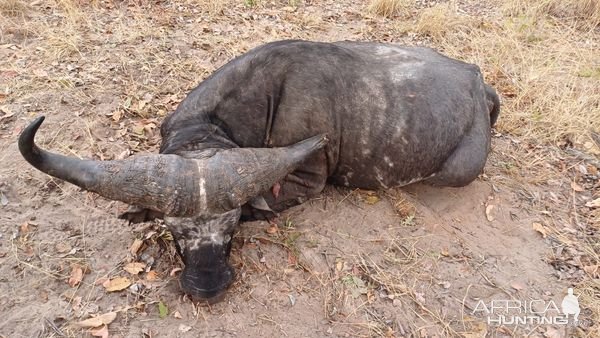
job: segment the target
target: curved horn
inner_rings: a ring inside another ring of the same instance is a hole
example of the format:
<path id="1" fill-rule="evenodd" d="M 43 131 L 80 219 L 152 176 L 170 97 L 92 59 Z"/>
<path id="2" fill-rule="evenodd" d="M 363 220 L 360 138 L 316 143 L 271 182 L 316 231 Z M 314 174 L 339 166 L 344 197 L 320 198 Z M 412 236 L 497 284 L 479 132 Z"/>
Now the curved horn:
<path id="1" fill-rule="evenodd" d="M 198 171 L 194 161 L 186 159 L 176 155 L 155 155 L 135 156 L 124 160 L 104 161 L 82 160 L 48 152 L 38 147 L 34 141 L 35 134 L 44 120 L 43 116 L 38 118 L 23 130 L 18 141 L 19 149 L 23 157 L 32 165 L 41 171 L 74 184 L 86 190 L 95 192 L 111 200 L 117 200 L 162 212 L 168 215 L 193 215 L 198 195 L 197 189 Z"/>
<path id="2" fill-rule="evenodd" d="M 201 199 L 207 210 L 223 212 L 239 207 L 258 195 L 267 190 L 294 170 L 311 155 L 324 147 L 328 140 L 325 134 L 312 137 L 287 147 L 275 148 L 236 148 L 224 150 L 205 160 L 198 160 L 201 181 L 199 182 Z"/>
<path id="3" fill-rule="evenodd" d="M 43 116 L 37 119 L 24 129 L 19 138 L 19 149 L 24 158 L 37 169 L 50 175 L 65 180 L 82 188 L 99 194 L 109 199 L 121 201 L 161 212 L 168 216 L 185 217 L 208 213 L 222 213 L 239 207 L 257 195 L 265 191 L 292 171 L 314 152 L 322 148 L 328 141 L 325 135 L 316 136 L 285 148 L 237 148 L 220 151 L 210 158 L 200 159 L 188 159 L 176 155 L 166 154 L 134 156 L 124 160 L 104 161 L 82 160 L 48 152 L 36 146 L 34 139 L 36 132 L 44 120 Z"/>

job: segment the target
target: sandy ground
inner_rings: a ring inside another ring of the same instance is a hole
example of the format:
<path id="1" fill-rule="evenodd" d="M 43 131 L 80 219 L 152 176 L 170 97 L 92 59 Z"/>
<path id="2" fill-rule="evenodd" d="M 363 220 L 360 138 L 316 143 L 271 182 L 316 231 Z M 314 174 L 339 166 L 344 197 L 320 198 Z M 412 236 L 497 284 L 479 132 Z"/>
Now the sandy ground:
<path id="1" fill-rule="evenodd" d="M 0 337 L 70 337 L 108 334 L 112 337 L 213 337 L 230 336 L 319 337 L 332 336 L 443 337 L 528 336 L 541 337 L 595 336 L 598 295 L 592 248 L 597 239 L 589 204 L 598 186 L 598 172 L 593 163 L 550 146 L 542 148 L 496 131 L 488 164 L 479 179 L 464 188 L 435 188 L 417 184 L 401 189 L 373 192 L 327 187 L 320 197 L 280 214 L 276 227 L 264 222 L 241 223 L 231 256 L 238 277 L 223 301 L 214 305 L 195 304 L 181 294 L 177 282 L 179 263 L 169 235 L 160 222 L 130 225 L 116 217 L 127 206 L 104 199 L 34 170 L 20 156 L 15 142 L 20 130 L 37 115 L 48 116 L 37 137 L 41 146 L 74 156 L 101 159 L 124 157 L 132 153 L 157 151 L 159 123 L 194 85 L 232 57 L 263 42 L 292 37 L 322 40 L 369 39 L 428 44 L 412 36 L 390 37 L 380 19 L 364 18 L 360 7 L 344 2 L 309 2 L 296 8 L 284 5 L 250 8 L 242 3 L 227 7 L 217 16 L 211 6 L 161 3 L 103 4 L 74 21 L 74 32 L 59 23 L 62 12 L 52 7 L 36 6 L 28 21 L 45 20 L 58 39 L 51 45 L 48 37 L 29 32 L 27 26 L 3 32 L 0 57 L 0 78 L 13 88 L 10 94 L 1 96 L 0 129 Z M 501 300 L 541 300 L 560 304 L 569 287 L 575 287 L 581 309 L 579 326 L 551 325 L 489 325 L 477 304 Z M 117 318 L 95 329 L 77 327 L 76 322 L 113 311 Z M 119 276 L 129 281 L 111 293 L 105 288 Z M 127 272 L 133 262 L 141 262 L 141 273 Z M 73 32 L 74 51 L 67 42 Z M 475 10 L 486 12 L 485 2 Z"/>

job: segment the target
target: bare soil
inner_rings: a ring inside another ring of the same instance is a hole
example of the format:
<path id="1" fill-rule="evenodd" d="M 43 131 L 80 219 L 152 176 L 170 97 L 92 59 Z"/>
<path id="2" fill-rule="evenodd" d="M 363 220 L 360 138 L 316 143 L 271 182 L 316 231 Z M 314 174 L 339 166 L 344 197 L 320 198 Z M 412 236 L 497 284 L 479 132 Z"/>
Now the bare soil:
<path id="1" fill-rule="evenodd" d="M 77 327 L 76 323 L 103 313 L 116 312 L 117 318 L 106 326 L 109 337 L 219 337 L 223 336 L 324 337 L 384 336 L 391 337 L 471 337 L 522 336 L 545 337 L 596 336 L 599 309 L 597 213 L 590 203 L 598 195 L 598 159 L 577 149 L 569 151 L 547 144 L 539 145 L 496 130 L 488 165 L 480 177 L 465 188 L 436 188 L 418 184 L 400 189 L 372 192 L 328 186 L 320 197 L 282 213 L 275 225 L 264 222 L 241 223 L 231 257 L 238 276 L 222 302 L 210 305 L 192 303 L 178 288 L 178 270 L 181 266 L 168 232 L 160 222 L 130 225 L 116 217 L 127 206 L 101 198 L 36 171 L 21 158 L 15 141 L 21 129 L 37 115 L 48 116 L 36 139 L 42 147 L 81 158 L 110 159 L 157 150 L 159 123 L 197 83 L 234 56 L 260 43 L 288 37 L 330 41 L 345 39 L 389 41 L 436 46 L 429 38 L 408 34 L 395 36 L 387 19 L 366 15 L 362 7 L 349 1 L 308 1 L 300 4 L 274 3 L 224 3 L 223 7 L 202 2 L 99 2 L 94 6 L 72 4 L 75 10 L 39 1 L 11 20 L 25 23 L 4 26 L 0 43 L 0 103 L 0 337 L 34 337 L 91 336 L 92 329 Z M 560 304 L 568 287 L 574 287 L 582 309 L 579 326 L 541 325 L 489 326 L 481 312 L 474 312 L 479 301 L 542 299 Z M 486 16 L 495 8 L 486 2 L 475 4 L 466 0 L 463 10 Z M 107 292 L 105 285 L 116 277 L 127 277 L 132 284 L 119 291 Z M 131 262 L 143 262 L 144 271 L 134 275 L 123 269 Z M 33 28 L 45 24 L 46 36 Z"/>

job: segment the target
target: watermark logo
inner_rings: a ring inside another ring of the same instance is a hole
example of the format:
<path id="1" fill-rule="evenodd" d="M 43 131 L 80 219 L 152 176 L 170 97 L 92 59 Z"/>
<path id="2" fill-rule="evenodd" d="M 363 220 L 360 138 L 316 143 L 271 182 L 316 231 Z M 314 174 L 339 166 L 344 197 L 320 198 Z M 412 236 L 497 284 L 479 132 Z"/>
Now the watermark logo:
<path id="1" fill-rule="evenodd" d="M 573 289 L 568 287 L 568 291 L 561 304 L 562 313 L 568 318 L 568 315 L 574 315 L 574 322 L 577 323 L 579 319 L 578 318 L 580 311 L 579 303 L 578 300 L 578 296 L 573 295 Z"/>
<path id="2" fill-rule="evenodd" d="M 573 294 L 573 289 L 569 288 L 561 303 L 560 309 L 553 300 L 544 300 L 540 299 L 528 300 L 519 300 L 515 299 L 507 300 L 493 300 L 487 303 L 483 300 L 480 300 L 472 312 L 473 315 L 481 316 L 485 317 L 488 325 L 540 325 L 544 324 L 565 325 L 578 325 L 580 309 L 579 305 L 578 296 Z"/>

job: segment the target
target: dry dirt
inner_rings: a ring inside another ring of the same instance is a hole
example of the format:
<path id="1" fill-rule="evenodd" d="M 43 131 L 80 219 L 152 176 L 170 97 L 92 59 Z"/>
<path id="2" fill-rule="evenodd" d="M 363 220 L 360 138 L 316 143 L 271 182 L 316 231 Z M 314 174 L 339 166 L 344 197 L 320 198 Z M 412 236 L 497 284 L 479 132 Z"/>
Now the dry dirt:
<path id="1" fill-rule="evenodd" d="M 418 184 L 401 189 L 373 192 L 327 187 L 320 197 L 280 214 L 276 227 L 265 222 L 241 223 L 231 256 L 238 277 L 222 302 L 213 305 L 195 304 L 180 293 L 177 280 L 180 264 L 168 234 L 159 222 L 129 225 L 116 217 L 126 206 L 106 200 L 34 170 L 19 155 L 15 140 L 21 129 L 37 115 L 48 116 L 38 135 L 38 144 L 61 153 L 88 158 L 109 159 L 157 150 L 159 122 L 196 84 L 229 59 L 260 43 L 284 38 L 376 40 L 435 45 L 429 38 L 387 30 L 387 20 L 367 15 L 362 7 L 349 1 L 308 1 L 300 3 L 208 2 L 97 2 L 93 7 L 69 1 L 37 2 L 12 14 L 0 37 L 0 315 L 0 337 L 61 337 L 101 335 L 104 328 L 111 337 L 180 337 L 215 336 L 333 337 L 376 336 L 399 337 L 461 337 L 530 336 L 539 337 L 598 336 L 599 305 L 597 212 L 592 201 L 598 197 L 598 159 L 584 152 L 526 141 L 503 131 L 501 122 L 483 175 L 465 188 L 435 188 Z M 579 327 L 555 325 L 488 325 L 481 311 L 473 313 L 480 300 L 552 300 L 560 305 L 568 287 L 574 287 L 581 307 Z M 115 320 L 99 329 L 80 328 L 75 323 L 108 312 L 117 312 Z M 476 15 L 494 15 L 491 3 L 466 1 L 459 7 Z M 126 277 L 133 285 L 110 293 L 104 286 L 116 277 Z M 144 271 L 134 275 L 123 269 L 131 262 L 143 262 Z M 131 248 L 136 241 L 144 244 L 136 251 Z M 431 6 L 426 0 L 417 6 Z"/>

